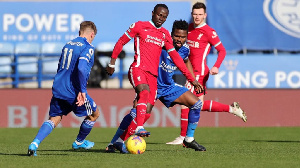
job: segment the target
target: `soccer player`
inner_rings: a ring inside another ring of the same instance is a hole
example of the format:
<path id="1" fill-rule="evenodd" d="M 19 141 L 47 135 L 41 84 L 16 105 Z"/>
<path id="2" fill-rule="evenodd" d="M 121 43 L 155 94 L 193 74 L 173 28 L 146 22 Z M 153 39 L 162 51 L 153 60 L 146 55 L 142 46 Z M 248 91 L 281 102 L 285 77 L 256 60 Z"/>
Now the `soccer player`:
<path id="1" fill-rule="evenodd" d="M 76 38 L 70 41 L 63 47 L 61 56 L 59 60 L 58 68 L 54 80 L 52 90 L 53 95 L 50 104 L 49 119 L 43 123 L 36 136 L 29 146 L 27 155 L 32 156 L 37 156 L 37 149 L 40 144 L 52 131 L 60 122 L 63 115 L 66 115 L 73 111 L 75 115 L 79 117 L 86 116 L 80 127 L 79 133 L 75 141 L 72 145 L 72 149 L 89 149 L 94 146 L 94 142 L 91 142 L 85 139 L 90 132 L 100 114 L 96 104 L 93 100 L 87 93 L 87 81 L 94 62 L 94 46 L 91 44 L 97 33 L 97 29 L 94 23 L 90 21 L 85 21 L 80 24 L 79 37 Z"/>
<path id="2" fill-rule="evenodd" d="M 197 151 L 206 151 L 205 147 L 197 143 L 194 139 L 194 132 L 197 126 L 200 117 L 200 113 L 202 105 L 202 101 L 196 96 L 186 88 L 174 82 L 172 78 L 174 72 L 177 68 L 172 60 L 168 54 L 166 50 L 162 50 L 158 72 L 157 89 L 157 97 L 165 106 L 169 108 L 176 104 L 180 104 L 188 106 L 190 110 L 188 118 L 188 122 L 187 135 L 184 140 L 183 143 L 185 147 L 194 149 Z M 120 125 L 110 144 L 107 146 L 106 151 L 109 152 L 115 152 L 115 149 L 119 150 L 122 153 L 128 153 L 124 144 L 124 141 L 130 136 L 134 134 L 133 130 L 134 130 L 136 126 L 135 113 L 135 109 L 133 108 L 130 113 L 125 116 L 120 124 Z M 191 67 L 188 57 L 189 53 L 189 48 L 185 42 L 186 42 L 188 31 L 188 23 L 182 20 L 178 20 L 173 23 L 172 33 L 171 33 L 173 40 L 173 44 L 176 50 L 180 55 L 188 67 Z M 150 104 L 150 112 L 151 112 L 153 105 Z"/>
<path id="3" fill-rule="evenodd" d="M 217 112 L 228 112 L 233 114 L 241 118 L 245 123 L 247 120 L 245 112 L 241 109 L 239 103 L 235 102 L 231 105 L 223 104 L 212 100 L 204 101 L 204 96 L 206 89 L 206 83 L 209 77 L 209 74 L 214 75 L 218 74 L 220 66 L 226 55 L 226 51 L 217 34 L 216 31 L 209 26 L 205 23 L 205 19 L 207 16 L 205 3 L 198 2 L 193 5 L 191 14 L 194 22 L 189 25 L 189 29 L 187 42 L 190 48 L 190 54 L 189 59 L 190 59 L 195 76 L 199 83 L 205 87 L 205 91 L 201 93 L 197 93 L 193 91 L 193 87 L 188 83 L 186 83 L 186 87 L 204 102 L 203 105 L 202 111 Z M 173 141 L 166 144 L 172 144 L 174 145 L 183 143 L 183 140 L 186 135 L 187 123 L 188 118 L 189 108 L 185 106 L 182 106 L 181 113 L 181 131 L 180 136 Z M 218 57 L 213 67 L 209 70 L 206 62 L 206 58 L 209 53 L 213 45 L 218 52 Z"/>
<path id="4" fill-rule="evenodd" d="M 111 58 L 106 70 L 109 75 L 112 75 L 115 69 L 115 62 L 124 45 L 128 43 L 134 37 L 134 45 L 135 53 L 134 60 L 130 67 L 128 74 L 128 77 L 137 95 L 136 115 L 137 121 L 137 126 L 135 133 L 140 136 L 146 136 L 150 135 L 150 132 L 146 131 L 143 126 L 144 122 L 148 119 L 146 112 L 149 107 L 148 104 L 154 105 L 157 87 L 157 78 L 160 55 L 163 47 L 164 47 L 176 65 L 182 72 L 196 89 L 198 91 L 202 91 L 202 86 L 198 83 L 187 69 L 182 59 L 173 46 L 172 39 L 169 33 L 162 25 L 167 19 L 169 12 L 168 7 L 164 4 L 157 4 L 152 12 L 152 19 L 149 21 L 139 21 L 132 24 L 129 28 L 119 39 L 115 45 Z"/>

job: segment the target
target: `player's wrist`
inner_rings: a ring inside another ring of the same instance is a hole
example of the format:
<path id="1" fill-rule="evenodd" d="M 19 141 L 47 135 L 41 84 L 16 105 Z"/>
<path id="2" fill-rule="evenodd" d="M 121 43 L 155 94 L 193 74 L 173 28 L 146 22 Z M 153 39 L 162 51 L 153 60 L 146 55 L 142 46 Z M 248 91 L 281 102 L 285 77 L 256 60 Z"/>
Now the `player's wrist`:
<path id="1" fill-rule="evenodd" d="M 115 68 L 115 65 L 113 65 L 109 63 L 108 62 L 108 67 L 113 68 Z"/>

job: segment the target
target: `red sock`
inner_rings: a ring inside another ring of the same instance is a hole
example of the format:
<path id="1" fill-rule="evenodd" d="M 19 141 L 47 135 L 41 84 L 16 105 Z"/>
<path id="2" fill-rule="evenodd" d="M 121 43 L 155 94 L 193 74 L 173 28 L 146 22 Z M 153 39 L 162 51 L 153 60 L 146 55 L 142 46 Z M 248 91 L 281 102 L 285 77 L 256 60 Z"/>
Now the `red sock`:
<path id="1" fill-rule="evenodd" d="M 224 104 L 211 100 L 205 100 L 203 106 L 202 111 L 217 112 L 229 112 L 229 105 Z"/>
<path id="2" fill-rule="evenodd" d="M 133 119 L 128 127 L 120 137 L 123 141 L 126 141 L 130 136 L 134 134 L 137 127 L 137 125 L 135 121 L 136 118 L 134 118 L 134 121 Z M 144 123 L 150 118 L 151 114 L 147 113 L 146 112 L 145 117 Z"/>
<path id="3" fill-rule="evenodd" d="M 180 119 L 181 123 L 181 131 L 180 135 L 185 137 L 186 135 L 187 128 L 188 124 L 188 118 L 189 108 L 185 108 L 187 109 L 181 109 L 181 121 Z"/>
<path id="4" fill-rule="evenodd" d="M 147 113 L 146 112 L 145 117 L 144 123 L 146 123 L 146 121 L 150 118 L 151 114 L 152 113 Z"/>
<path id="5" fill-rule="evenodd" d="M 145 116 L 147 108 L 147 102 L 149 95 L 149 91 L 145 90 L 144 90 L 139 93 L 139 99 L 137 103 L 136 110 L 136 118 L 137 126 L 143 126 L 143 124 L 145 120 Z"/>
<path id="6" fill-rule="evenodd" d="M 126 141 L 130 136 L 134 134 L 136 129 L 137 125 L 135 121 L 136 117 L 135 119 L 131 121 L 130 125 L 128 127 L 120 137 L 123 141 Z"/>

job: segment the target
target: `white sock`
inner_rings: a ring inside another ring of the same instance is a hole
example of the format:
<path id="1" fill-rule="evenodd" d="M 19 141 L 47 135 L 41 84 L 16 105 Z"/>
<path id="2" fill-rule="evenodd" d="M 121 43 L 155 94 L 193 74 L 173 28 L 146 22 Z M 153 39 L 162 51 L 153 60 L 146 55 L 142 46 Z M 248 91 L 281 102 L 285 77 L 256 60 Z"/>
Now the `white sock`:
<path id="1" fill-rule="evenodd" d="M 136 132 L 141 129 L 145 129 L 144 128 L 143 126 L 137 126 L 136 131 Z"/>
<path id="2" fill-rule="evenodd" d="M 83 144 L 84 141 L 80 142 L 79 143 L 76 139 L 75 142 L 78 146 L 79 145 Z"/>
<path id="3" fill-rule="evenodd" d="M 186 135 L 185 140 L 185 141 L 190 143 L 191 142 L 194 140 L 194 137 L 187 137 Z"/>
<path id="4" fill-rule="evenodd" d="M 116 142 L 119 142 L 124 143 L 124 141 L 119 137 Z"/>

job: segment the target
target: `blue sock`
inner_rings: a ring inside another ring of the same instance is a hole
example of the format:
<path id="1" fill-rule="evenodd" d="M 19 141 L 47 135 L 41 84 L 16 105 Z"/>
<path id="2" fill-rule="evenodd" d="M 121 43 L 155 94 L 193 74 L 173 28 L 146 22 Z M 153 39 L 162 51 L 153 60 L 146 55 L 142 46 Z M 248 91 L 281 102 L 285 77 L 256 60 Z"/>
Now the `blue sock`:
<path id="1" fill-rule="evenodd" d="M 136 117 L 136 109 L 132 108 L 134 109 L 131 109 L 130 113 L 125 116 L 121 122 L 120 125 L 117 130 L 114 136 L 111 141 L 111 144 L 115 143 L 117 140 L 123 133 L 128 127 L 133 119 Z"/>
<path id="2" fill-rule="evenodd" d="M 39 145 L 44 139 L 46 137 L 51 133 L 54 127 L 54 123 L 50 120 L 46 120 L 48 121 L 45 121 L 42 125 L 33 141 L 34 142 L 35 142 Z"/>
<path id="3" fill-rule="evenodd" d="M 200 99 L 199 101 L 195 103 L 191 108 L 190 106 L 190 111 L 188 117 L 188 124 L 186 136 L 189 137 L 194 137 L 194 133 L 199 121 L 200 117 L 200 113 L 202 105 L 202 101 Z"/>
<path id="4" fill-rule="evenodd" d="M 92 129 L 95 123 L 95 121 L 91 121 L 86 119 L 84 119 L 82 123 L 80 128 L 79 133 L 76 139 L 77 142 L 83 142 Z"/>

